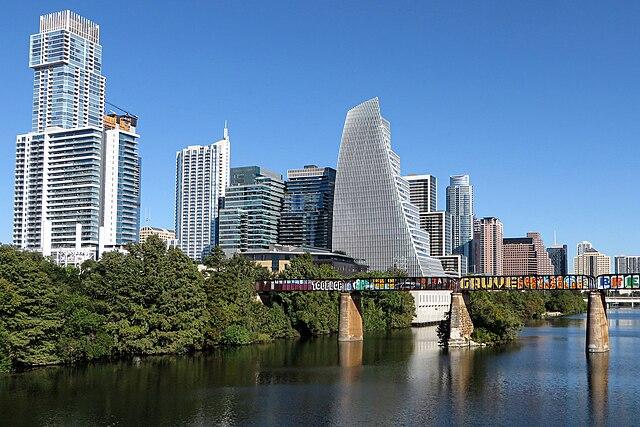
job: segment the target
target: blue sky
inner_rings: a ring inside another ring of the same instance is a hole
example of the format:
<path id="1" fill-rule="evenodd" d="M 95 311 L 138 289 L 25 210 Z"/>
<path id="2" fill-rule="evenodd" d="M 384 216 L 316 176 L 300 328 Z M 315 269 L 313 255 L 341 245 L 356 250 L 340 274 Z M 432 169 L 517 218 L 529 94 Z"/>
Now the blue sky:
<path id="1" fill-rule="evenodd" d="M 640 253 L 638 176 L 640 153 L 640 2 L 494 1 L 472 2 L 337 1 L 333 2 L 201 1 L 4 1 L 0 22 L 0 80 L 2 84 L 0 116 L 0 242 L 11 240 L 15 135 L 30 130 L 33 73 L 27 64 L 28 36 L 38 30 L 38 15 L 69 8 L 100 24 L 108 100 L 138 115 L 143 161 L 142 184 L 143 224 L 150 211 L 150 225 L 173 225 L 175 151 L 187 145 L 210 143 L 220 138 L 224 121 L 228 119 L 232 144 L 232 166 L 257 164 L 285 173 L 287 169 L 311 163 L 335 167 L 345 111 L 366 99 L 377 96 L 392 127 L 392 144 L 401 157 L 403 173 L 432 173 L 439 178 L 439 207 L 444 208 L 444 190 L 450 174 L 469 173 L 475 187 L 477 216 L 499 216 L 509 237 L 540 230 L 547 244 L 552 242 L 554 232 L 573 249 L 579 240 L 589 240 L 608 255 Z"/>

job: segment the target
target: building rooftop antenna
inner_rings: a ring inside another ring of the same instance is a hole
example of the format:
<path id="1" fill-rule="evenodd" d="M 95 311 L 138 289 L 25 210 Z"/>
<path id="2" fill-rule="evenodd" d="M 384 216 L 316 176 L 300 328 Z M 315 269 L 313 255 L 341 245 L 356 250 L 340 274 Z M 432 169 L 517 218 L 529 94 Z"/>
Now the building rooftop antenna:
<path id="1" fill-rule="evenodd" d="M 227 120 L 225 120 L 224 125 L 223 137 L 224 139 L 228 139 L 228 133 Z"/>

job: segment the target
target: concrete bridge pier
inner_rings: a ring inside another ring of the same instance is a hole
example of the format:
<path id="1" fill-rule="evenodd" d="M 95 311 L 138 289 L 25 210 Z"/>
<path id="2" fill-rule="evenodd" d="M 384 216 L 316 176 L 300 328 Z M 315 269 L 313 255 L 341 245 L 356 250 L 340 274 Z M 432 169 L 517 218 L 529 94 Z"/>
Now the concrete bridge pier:
<path id="1" fill-rule="evenodd" d="M 455 291 L 451 296 L 450 320 L 448 347 L 450 348 L 461 347 L 468 347 L 476 344 L 470 339 L 474 329 L 472 321 L 467 308 L 464 294 Z"/>
<path id="2" fill-rule="evenodd" d="M 608 322 L 606 310 L 606 302 L 604 293 L 597 291 L 590 291 L 588 297 L 587 329 L 586 330 L 586 353 L 600 353 L 609 351 L 609 339 Z"/>
<path id="3" fill-rule="evenodd" d="M 339 329 L 338 342 L 363 341 L 363 326 L 361 313 L 358 300 L 353 298 L 350 292 L 344 292 L 340 294 L 339 321 Z"/>

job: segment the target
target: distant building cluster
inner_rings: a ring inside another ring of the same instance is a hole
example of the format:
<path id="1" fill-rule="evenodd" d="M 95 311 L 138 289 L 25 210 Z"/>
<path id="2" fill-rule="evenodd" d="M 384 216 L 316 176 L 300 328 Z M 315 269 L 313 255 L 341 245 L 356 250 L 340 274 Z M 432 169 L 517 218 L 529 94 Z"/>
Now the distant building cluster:
<path id="1" fill-rule="evenodd" d="M 450 175 L 443 209 L 438 206 L 438 179 L 430 174 L 401 175 L 400 158 L 391 145 L 391 123 L 381 115 L 379 99 L 373 98 L 354 107 L 346 113 L 336 169 L 310 164 L 289 170 L 286 176 L 258 165 L 231 167 L 231 140 L 226 122 L 220 139 L 206 145 L 190 145 L 175 153 L 175 230 L 140 225 L 140 201 L 141 159 L 139 155 L 138 117 L 114 106 L 119 112 L 105 111 L 106 78 L 102 75 L 102 50 L 98 25 L 68 10 L 41 16 L 39 32 L 30 37 L 29 65 L 34 71 L 32 130 L 16 137 L 16 151 L 13 243 L 21 248 L 40 252 L 61 264 L 77 265 L 111 250 L 126 250 L 126 245 L 156 235 L 199 263 L 218 246 L 228 255 L 241 253 L 272 271 L 282 271 L 294 257 L 307 252 L 317 264 L 329 264 L 350 275 L 366 270 L 402 270 L 411 276 L 510 275 L 568 275 L 567 245 L 553 245 L 546 248 L 539 232 L 529 232 L 523 237 L 505 237 L 503 224 L 497 216 L 477 217 L 474 207 L 474 188 L 468 174 Z M 585 241 L 578 243 L 572 270 L 577 274 L 610 274 L 612 260 Z M 616 256 L 613 271 L 620 274 L 640 272 L 640 256 Z M 419 298 L 424 307 L 434 305 L 432 299 Z M 438 297 L 438 303 L 446 304 L 448 299 Z"/>

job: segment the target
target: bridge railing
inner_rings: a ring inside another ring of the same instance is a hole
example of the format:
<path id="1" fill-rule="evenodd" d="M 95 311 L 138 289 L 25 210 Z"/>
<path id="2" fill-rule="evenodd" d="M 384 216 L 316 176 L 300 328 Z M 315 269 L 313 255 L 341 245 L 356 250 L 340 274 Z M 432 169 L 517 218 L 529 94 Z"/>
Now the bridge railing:
<path id="1" fill-rule="evenodd" d="M 611 275 L 594 276 L 585 275 L 562 275 L 484 276 L 444 277 L 404 277 L 337 279 L 281 279 L 257 281 L 254 286 L 257 292 L 332 291 L 350 292 L 355 291 L 415 291 L 422 290 L 433 291 L 440 290 L 457 291 L 498 290 L 578 290 L 582 291 L 593 290 L 640 289 L 640 274 Z"/>

